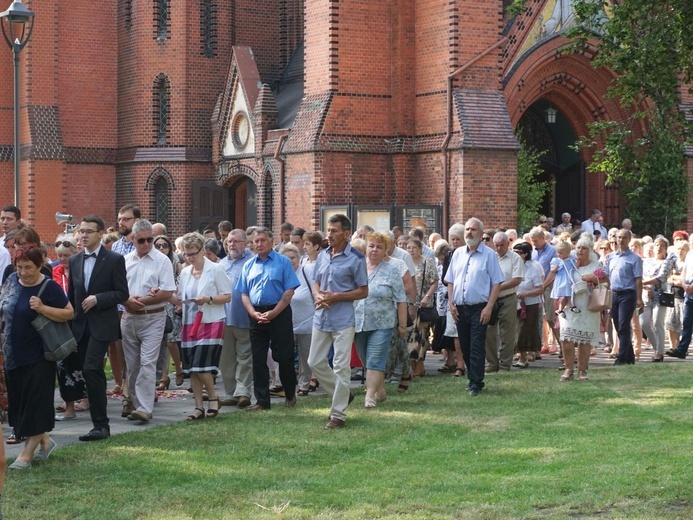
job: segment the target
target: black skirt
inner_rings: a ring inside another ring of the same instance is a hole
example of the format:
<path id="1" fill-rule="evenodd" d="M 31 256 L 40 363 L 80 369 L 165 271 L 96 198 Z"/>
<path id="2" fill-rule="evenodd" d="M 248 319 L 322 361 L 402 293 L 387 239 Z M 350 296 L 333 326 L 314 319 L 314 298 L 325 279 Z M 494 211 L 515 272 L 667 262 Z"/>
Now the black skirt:
<path id="1" fill-rule="evenodd" d="M 37 363 L 22 366 L 6 372 L 9 405 L 8 412 L 8 423 L 13 427 L 17 437 L 27 437 L 42 434 L 53 430 L 55 423 L 54 398 L 56 363 L 43 360 Z"/>

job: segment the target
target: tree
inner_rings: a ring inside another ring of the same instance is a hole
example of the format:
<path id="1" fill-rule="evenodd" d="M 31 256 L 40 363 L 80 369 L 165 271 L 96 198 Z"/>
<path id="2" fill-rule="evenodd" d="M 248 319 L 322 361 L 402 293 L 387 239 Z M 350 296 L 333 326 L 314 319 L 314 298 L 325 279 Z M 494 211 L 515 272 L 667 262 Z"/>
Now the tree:
<path id="1" fill-rule="evenodd" d="M 621 121 L 600 121 L 589 124 L 589 135 L 579 139 L 579 146 L 593 150 L 593 160 L 588 170 L 606 173 L 607 184 L 618 184 L 626 198 L 626 213 L 640 233 L 671 233 L 685 216 L 689 187 L 684 165 L 684 143 L 691 140 L 691 129 L 681 108 L 681 85 L 690 84 L 693 77 L 693 39 L 690 28 L 693 24 L 693 3 L 689 0 L 617 0 L 609 2 L 590 0 L 573 0 L 578 25 L 567 33 L 574 41 L 573 50 L 581 49 L 596 36 L 598 53 L 593 62 L 594 67 L 607 67 L 617 73 L 608 93 L 632 112 L 631 118 Z M 637 131 L 643 120 L 645 124 L 642 133 Z"/>
<path id="2" fill-rule="evenodd" d="M 535 226 L 539 217 L 539 211 L 549 183 L 537 180 L 543 172 L 540 160 L 543 153 L 537 151 L 525 143 L 517 130 L 516 135 L 521 147 L 518 153 L 518 185 L 517 208 L 517 230 L 528 230 Z"/>

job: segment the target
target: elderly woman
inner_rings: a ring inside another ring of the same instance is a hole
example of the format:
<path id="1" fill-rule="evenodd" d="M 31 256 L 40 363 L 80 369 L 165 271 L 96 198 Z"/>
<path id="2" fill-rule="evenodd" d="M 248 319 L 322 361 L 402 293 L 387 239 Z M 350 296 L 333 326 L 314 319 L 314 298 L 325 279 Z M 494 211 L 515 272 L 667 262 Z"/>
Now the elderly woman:
<path id="1" fill-rule="evenodd" d="M 390 238 L 386 233 L 372 232 L 367 235 L 366 259 L 368 276 L 368 298 L 354 301 L 356 329 L 355 340 L 357 351 L 366 371 L 366 389 L 365 408 L 372 408 L 386 399 L 384 384 L 384 377 L 391 337 L 395 326 L 402 337 L 407 331 L 407 305 L 403 282 L 398 269 L 394 265 L 384 261 L 385 257 L 390 245 Z"/>
<path id="2" fill-rule="evenodd" d="M 537 325 L 539 321 L 543 288 L 543 269 L 539 263 L 531 259 L 532 247 L 528 242 L 516 242 L 512 249 L 522 258 L 525 267 L 524 277 L 517 290 L 517 296 L 520 307 L 518 311 L 518 335 L 515 350 L 520 356 L 518 361 L 512 366 L 519 368 L 528 368 L 527 354 L 531 352 L 535 353 L 541 350 L 541 340 Z"/>
<path id="3" fill-rule="evenodd" d="M 449 367 L 454 367 L 453 377 L 460 377 L 465 375 L 465 367 L 456 324 L 448 307 L 446 310 L 446 328 L 444 333 L 445 337 L 453 337 L 454 352 L 450 351 L 445 365 Z M 451 259 L 455 249 L 464 245 L 464 224 L 456 223 L 449 228 L 448 235 L 449 241 L 452 248 L 443 261 L 443 268 L 441 274 L 441 279 L 444 279 L 450 264 Z"/>
<path id="4" fill-rule="evenodd" d="M 295 291 L 290 303 L 292 314 L 292 320 L 295 344 L 298 348 L 298 385 L 297 396 L 308 396 L 311 377 L 311 372 L 308 362 L 312 333 L 312 325 L 315 312 L 315 304 L 312 292 L 313 280 L 313 264 L 300 266 L 301 255 L 297 246 L 289 243 L 281 246 L 278 252 L 290 259 L 300 285 Z"/>
<path id="5" fill-rule="evenodd" d="M 640 314 L 640 323 L 642 330 L 650 341 L 655 351 L 655 355 L 651 358 L 651 362 L 662 362 L 664 357 L 665 343 L 664 321 L 667 308 L 660 304 L 660 296 L 664 285 L 666 284 L 675 261 L 675 257 L 668 255 L 667 251 L 669 244 L 667 239 L 661 236 L 654 239 L 654 258 L 645 258 L 643 265 L 643 302 L 644 306 Z"/>
<path id="6" fill-rule="evenodd" d="M 675 259 L 673 263 L 668 282 L 674 295 L 674 306 L 667 309 L 665 320 L 665 328 L 668 332 L 671 346 L 677 346 L 683 327 L 683 309 L 684 297 L 683 282 L 681 275 L 686 256 L 690 249 L 688 242 L 689 234 L 685 231 L 678 230 L 673 233 Z"/>
<path id="7" fill-rule="evenodd" d="M 57 362 L 57 374 L 61 397 L 65 402 L 63 415 L 56 415 L 55 420 L 59 421 L 76 419 L 75 401 L 82 400 L 81 409 L 89 408 L 86 399 L 86 386 L 82 374 L 82 368 L 78 352 L 74 352 L 65 359 Z M 58 258 L 58 264 L 53 269 L 52 278 L 67 295 L 69 271 L 69 258 L 78 252 L 77 242 L 73 235 L 65 234 L 56 237 L 55 248 Z"/>
<path id="8" fill-rule="evenodd" d="M 564 381 L 574 380 L 574 373 L 575 350 L 577 346 L 578 360 L 578 373 L 580 382 L 588 380 L 587 370 L 591 349 L 598 346 L 600 334 L 600 312 L 593 312 L 588 310 L 589 292 L 574 294 L 573 303 L 581 312 L 568 312 L 560 316 L 560 338 L 566 370 L 559 380 Z M 595 287 L 601 283 L 608 283 L 608 277 L 600 266 L 598 260 L 593 252 L 593 239 L 591 233 L 583 233 L 577 242 L 575 250 L 577 271 L 582 280 L 586 282 L 589 287 Z"/>
<path id="9" fill-rule="evenodd" d="M 169 301 L 166 305 L 166 312 L 172 327 L 171 331 L 166 336 L 167 349 L 162 351 L 160 355 L 161 365 L 161 376 L 156 390 L 167 390 L 170 385 L 169 368 L 168 355 L 173 360 L 175 371 L 175 381 L 177 386 L 182 386 L 184 382 L 179 346 L 181 338 L 182 318 L 182 309 L 180 305 L 175 305 Z M 160 252 L 166 255 L 171 262 L 175 282 L 177 287 L 179 284 L 180 274 L 183 267 L 174 251 L 174 246 L 172 240 L 165 235 L 157 235 L 154 239 L 154 247 Z"/>
<path id="10" fill-rule="evenodd" d="M 414 277 L 416 288 L 417 299 L 415 304 L 419 310 L 426 309 L 430 310 L 433 315 L 438 314 L 434 307 L 434 298 L 438 283 L 438 275 L 434 258 L 423 257 L 423 243 L 417 238 L 409 238 L 407 245 L 407 250 L 410 254 L 414 263 L 416 271 Z M 422 367 L 425 355 L 430 345 L 429 340 L 431 326 L 435 324 L 435 320 L 427 320 L 419 315 L 419 333 L 422 340 L 421 349 L 418 359 L 414 362 Z M 423 368 L 414 371 L 414 376 L 423 375 Z"/>
<path id="11" fill-rule="evenodd" d="M 26 437 L 25 446 L 10 468 L 23 469 L 31 467 L 33 460 L 46 460 L 56 445 L 48 434 L 54 427 L 54 411 L 53 407 L 55 368 L 55 363 L 45 360 L 43 343 L 40 336 L 31 323 L 39 314 L 54 321 L 65 322 L 73 318 L 73 310 L 64 291 L 51 279 L 42 274 L 43 255 L 40 249 L 32 244 L 18 248 L 14 260 L 16 270 L 3 285 L 0 295 L 0 314 L 3 325 L 2 340 L 9 399 L 9 422 L 18 438 Z M 39 299 L 38 294 L 45 282 L 45 287 Z"/>
<path id="12" fill-rule="evenodd" d="M 219 402 L 214 385 L 213 376 L 217 375 L 225 327 L 226 314 L 224 304 L 231 300 L 231 283 L 222 266 L 209 260 L 204 253 L 204 237 L 196 232 L 183 235 L 181 244 L 184 256 L 190 264 L 181 271 L 177 299 L 174 295 L 174 304 L 182 303 L 183 313 L 183 324 L 181 334 L 181 349 L 183 373 L 190 377 L 195 403 L 195 411 L 186 419 L 193 420 L 215 417 L 219 410 Z M 203 406 L 203 390 L 207 391 L 209 404 L 206 416 Z"/>
<path id="13" fill-rule="evenodd" d="M 218 240 L 215 238 L 209 238 L 205 240 L 204 246 L 206 258 L 215 263 L 219 263 L 219 255 L 221 252 L 221 247 Z"/>
<path id="14" fill-rule="evenodd" d="M 447 241 L 441 239 L 436 242 L 434 253 L 437 263 L 438 282 L 436 292 L 436 308 L 439 317 L 434 326 L 434 337 L 432 347 L 433 352 L 440 352 L 444 350 L 447 352 L 454 352 L 454 345 L 452 339 L 445 336 L 447 308 L 448 303 L 447 288 L 444 284 L 442 276 L 443 264 L 447 255 L 452 249 Z M 455 368 L 455 363 L 447 364 L 437 370 L 441 373 L 446 373 L 453 372 Z"/>

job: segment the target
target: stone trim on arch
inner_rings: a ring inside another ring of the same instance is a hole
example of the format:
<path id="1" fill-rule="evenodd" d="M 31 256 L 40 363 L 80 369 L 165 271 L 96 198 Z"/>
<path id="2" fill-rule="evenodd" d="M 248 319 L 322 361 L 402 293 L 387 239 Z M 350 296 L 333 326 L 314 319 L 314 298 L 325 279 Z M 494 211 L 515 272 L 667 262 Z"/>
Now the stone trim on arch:
<path id="1" fill-rule="evenodd" d="M 227 188 L 231 187 L 240 177 L 244 176 L 253 180 L 258 186 L 261 176 L 255 169 L 245 164 L 238 162 L 223 162 L 219 164 L 217 174 L 215 181 L 218 185 Z"/>

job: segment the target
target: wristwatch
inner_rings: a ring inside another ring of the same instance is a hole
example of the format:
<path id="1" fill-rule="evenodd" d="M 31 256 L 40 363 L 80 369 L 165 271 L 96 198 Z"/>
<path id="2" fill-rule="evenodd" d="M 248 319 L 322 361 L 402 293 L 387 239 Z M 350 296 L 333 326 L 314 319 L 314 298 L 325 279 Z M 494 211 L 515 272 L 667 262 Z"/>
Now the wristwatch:
<path id="1" fill-rule="evenodd" d="M 211 295 L 209 298 L 209 303 L 212 304 L 213 304 L 213 298 Z"/>

